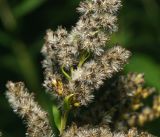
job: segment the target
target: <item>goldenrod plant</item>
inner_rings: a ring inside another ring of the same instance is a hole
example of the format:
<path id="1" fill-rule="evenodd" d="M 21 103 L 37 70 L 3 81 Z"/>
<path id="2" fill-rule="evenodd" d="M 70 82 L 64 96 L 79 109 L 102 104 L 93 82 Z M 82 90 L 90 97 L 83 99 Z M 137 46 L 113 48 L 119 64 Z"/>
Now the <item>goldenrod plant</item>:
<path id="1" fill-rule="evenodd" d="M 34 99 L 34 94 L 29 93 L 23 82 L 13 82 L 9 81 L 6 85 L 8 89 L 6 93 L 9 102 L 15 113 L 16 113 L 25 120 L 26 128 L 27 126 L 26 136 L 31 137 L 52 137 L 56 136 L 67 137 L 153 137 L 153 135 L 143 131 L 139 131 L 139 127 L 142 127 L 145 123 L 157 118 L 160 117 L 160 97 L 156 92 L 154 88 L 145 87 L 144 74 L 130 73 L 126 76 L 120 74 L 120 72 L 128 62 L 128 60 L 131 55 L 130 51 L 123 48 L 118 44 L 112 47 L 109 42 L 112 34 L 118 30 L 117 23 L 117 13 L 122 5 L 120 0 L 86 0 L 81 2 L 79 7 L 77 9 L 81 15 L 75 26 L 69 31 L 62 27 L 58 27 L 57 31 L 47 30 L 45 38 L 45 42 L 41 51 L 44 57 L 42 64 L 44 71 L 44 80 L 43 85 L 48 93 L 52 96 L 56 97 L 57 107 L 54 103 L 52 109 L 54 121 L 50 121 L 47 114 Z M 154 98 L 151 106 L 146 106 L 144 102 L 149 96 Z M 59 132 L 58 135 L 50 125 L 55 125 Z M 102 85 L 105 90 L 103 93 L 101 90 Z"/>

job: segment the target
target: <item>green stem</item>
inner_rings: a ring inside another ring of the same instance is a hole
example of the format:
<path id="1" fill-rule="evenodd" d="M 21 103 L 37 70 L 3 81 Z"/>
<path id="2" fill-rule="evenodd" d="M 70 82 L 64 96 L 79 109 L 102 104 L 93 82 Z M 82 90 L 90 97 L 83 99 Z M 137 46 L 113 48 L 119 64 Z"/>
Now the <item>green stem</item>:
<path id="1" fill-rule="evenodd" d="M 71 94 L 67 96 L 66 96 L 64 100 L 63 109 L 64 107 L 64 113 L 62 117 L 61 118 L 60 134 L 61 135 L 62 135 L 64 130 L 66 127 L 66 125 L 68 117 L 69 111 L 70 111 L 72 107 L 71 106 L 71 100 L 74 95 L 75 94 Z"/>
<path id="2" fill-rule="evenodd" d="M 62 135 L 64 130 L 66 127 L 67 120 L 68 118 L 69 110 L 66 110 L 64 113 L 63 117 L 61 118 L 61 122 L 60 135 Z"/>
<path id="3" fill-rule="evenodd" d="M 65 75 L 68 80 L 71 80 L 71 78 L 68 73 L 64 70 L 64 64 L 61 68 L 62 73 Z"/>

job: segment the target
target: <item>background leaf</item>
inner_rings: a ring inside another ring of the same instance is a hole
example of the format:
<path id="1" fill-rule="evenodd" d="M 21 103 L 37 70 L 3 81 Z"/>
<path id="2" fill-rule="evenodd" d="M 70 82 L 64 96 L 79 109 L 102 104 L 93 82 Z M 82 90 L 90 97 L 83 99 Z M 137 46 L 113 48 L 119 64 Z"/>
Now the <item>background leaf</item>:
<path id="1" fill-rule="evenodd" d="M 46 0 L 23 0 L 22 2 L 15 7 L 14 6 L 13 13 L 16 18 L 18 18 L 22 17 L 31 12 L 44 3 Z"/>
<path id="2" fill-rule="evenodd" d="M 160 68 L 159 64 L 157 64 L 154 60 L 149 57 L 145 55 L 138 54 L 134 54 L 131 58 L 129 66 L 128 64 L 126 69 L 128 73 L 129 72 L 135 72 L 144 73 L 145 75 L 145 79 L 148 84 L 153 86 L 159 89 L 160 91 Z"/>

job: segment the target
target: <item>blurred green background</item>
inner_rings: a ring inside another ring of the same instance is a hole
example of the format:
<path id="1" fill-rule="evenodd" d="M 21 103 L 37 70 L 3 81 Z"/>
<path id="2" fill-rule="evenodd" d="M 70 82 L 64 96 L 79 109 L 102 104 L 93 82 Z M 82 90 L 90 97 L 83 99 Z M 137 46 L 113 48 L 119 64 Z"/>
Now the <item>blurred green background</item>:
<path id="1" fill-rule="evenodd" d="M 38 99 L 43 108 L 49 111 L 52 100 L 45 99 L 48 97 L 43 91 L 41 84 L 43 80 L 43 72 L 41 66 L 42 57 L 40 51 L 44 41 L 43 39 L 45 34 L 46 29 L 50 28 L 54 30 L 60 25 L 65 26 L 69 31 L 76 22 L 79 16 L 76 12 L 76 8 L 79 4 L 79 0 L 0 0 L 0 130 L 4 133 L 4 137 L 25 137 L 25 126 L 19 117 L 15 114 L 14 114 L 7 101 L 4 94 L 6 89 L 5 85 L 8 80 L 19 81 L 24 81 L 29 89 L 35 93 L 36 99 Z M 133 55 L 128 66 L 125 68 L 125 72 L 132 71 L 141 72 L 145 73 L 145 77 L 148 85 L 153 86 L 160 90 L 160 0 L 123 0 L 123 5 L 119 15 L 119 31 L 113 35 L 111 43 L 119 43 L 131 51 Z M 145 126 L 146 129 L 155 135 L 160 136 L 160 120 L 157 120 Z"/>

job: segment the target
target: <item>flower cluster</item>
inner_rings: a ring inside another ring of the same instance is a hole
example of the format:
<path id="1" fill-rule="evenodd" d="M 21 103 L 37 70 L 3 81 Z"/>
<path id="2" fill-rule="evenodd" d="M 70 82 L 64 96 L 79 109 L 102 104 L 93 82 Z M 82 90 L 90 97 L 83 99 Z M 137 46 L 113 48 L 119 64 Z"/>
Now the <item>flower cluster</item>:
<path id="1" fill-rule="evenodd" d="M 121 5 L 121 0 L 86 0 L 81 2 L 78 11 L 81 15 L 75 26 L 68 32 L 65 28 L 59 27 L 57 31 L 47 30 L 45 38 L 45 43 L 41 51 L 44 56 L 43 64 L 45 79 L 43 85 L 49 93 L 55 97 L 58 105 L 57 108 L 54 104 L 52 109 L 54 120 L 54 124 L 59 131 L 58 136 L 65 137 L 154 137 L 146 132 L 140 132 L 134 127 L 143 126 L 144 123 L 160 117 L 160 96 L 156 94 L 155 89 L 145 87 L 144 82 L 143 74 L 130 73 L 126 76 L 121 76 L 115 74 L 121 71 L 128 60 L 130 56 L 130 52 L 118 45 L 110 47 L 108 42 L 112 33 L 118 30 L 116 25 L 117 17 L 117 13 Z M 8 81 L 7 86 L 8 90 L 6 93 L 8 100 L 15 112 L 25 119 L 27 127 L 27 131 L 26 135 L 30 137 L 52 137 L 57 135 L 52 130 L 46 111 L 45 113 L 34 99 L 33 94 L 30 94 L 22 82 L 13 83 Z M 152 106 L 145 106 L 143 102 L 145 99 L 154 94 L 154 100 Z M 68 115 L 72 113 L 72 121 L 67 125 Z M 102 87 L 104 92 L 100 91 Z"/>
<path id="2" fill-rule="evenodd" d="M 110 123 L 111 126 L 118 130 L 127 130 L 132 127 L 138 126 L 142 126 L 147 122 L 151 121 L 160 117 L 160 111 L 159 107 L 160 101 L 160 96 L 156 94 L 155 89 L 153 88 L 145 87 L 144 78 L 144 74 L 130 73 L 126 76 L 124 76 L 114 77 L 106 82 L 106 87 L 103 87 L 107 90 L 98 94 L 97 95 L 94 102 L 89 105 L 87 109 L 83 107 L 76 112 L 77 114 L 75 118 L 75 121 L 81 125 L 88 124 L 88 123 L 96 125 L 97 124 L 101 123 L 106 124 Z M 143 102 L 149 97 L 153 97 L 153 99 L 152 106 L 146 106 Z"/>
<path id="3" fill-rule="evenodd" d="M 108 126 L 104 126 L 92 127 L 88 125 L 82 126 L 84 127 L 79 127 L 79 129 L 76 125 L 72 125 L 65 133 L 64 131 L 63 137 L 154 137 L 154 136 L 146 132 L 141 132 L 139 133 L 136 128 L 129 129 L 127 133 L 121 132 L 111 132 L 110 128 Z"/>
<path id="4" fill-rule="evenodd" d="M 82 105 L 86 105 L 94 99 L 93 93 L 94 89 L 98 89 L 102 85 L 104 80 L 111 77 L 115 73 L 120 71 L 127 62 L 130 55 L 130 52 L 120 46 L 116 46 L 112 48 L 106 47 L 108 41 L 110 36 L 113 32 L 117 30 L 116 22 L 117 18 L 116 15 L 118 10 L 121 5 L 121 0 L 86 0 L 88 1 L 81 2 L 78 10 L 82 15 L 76 25 L 69 33 L 61 27 L 55 32 L 48 30 L 45 39 L 46 41 L 43 47 L 42 52 L 45 58 L 43 62 L 43 66 L 45 69 L 45 78 L 44 85 L 48 90 L 58 97 L 63 98 L 71 94 L 74 94 L 74 101 Z"/>
<path id="5" fill-rule="evenodd" d="M 43 111 L 39 105 L 34 100 L 34 99 L 33 95 L 28 93 L 27 89 L 25 88 L 23 83 L 21 82 L 14 83 L 9 81 L 6 86 L 7 86 L 8 90 L 6 94 L 8 98 L 8 100 L 14 110 L 14 112 L 19 114 L 22 118 L 26 119 L 26 123 L 28 127 L 27 126 L 27 131 L 26 136 L 33 137 L 52 137 L 52 132 L 51 127 L 49 123 L 49 121 L 47 117 L 47 113 Z"/>

